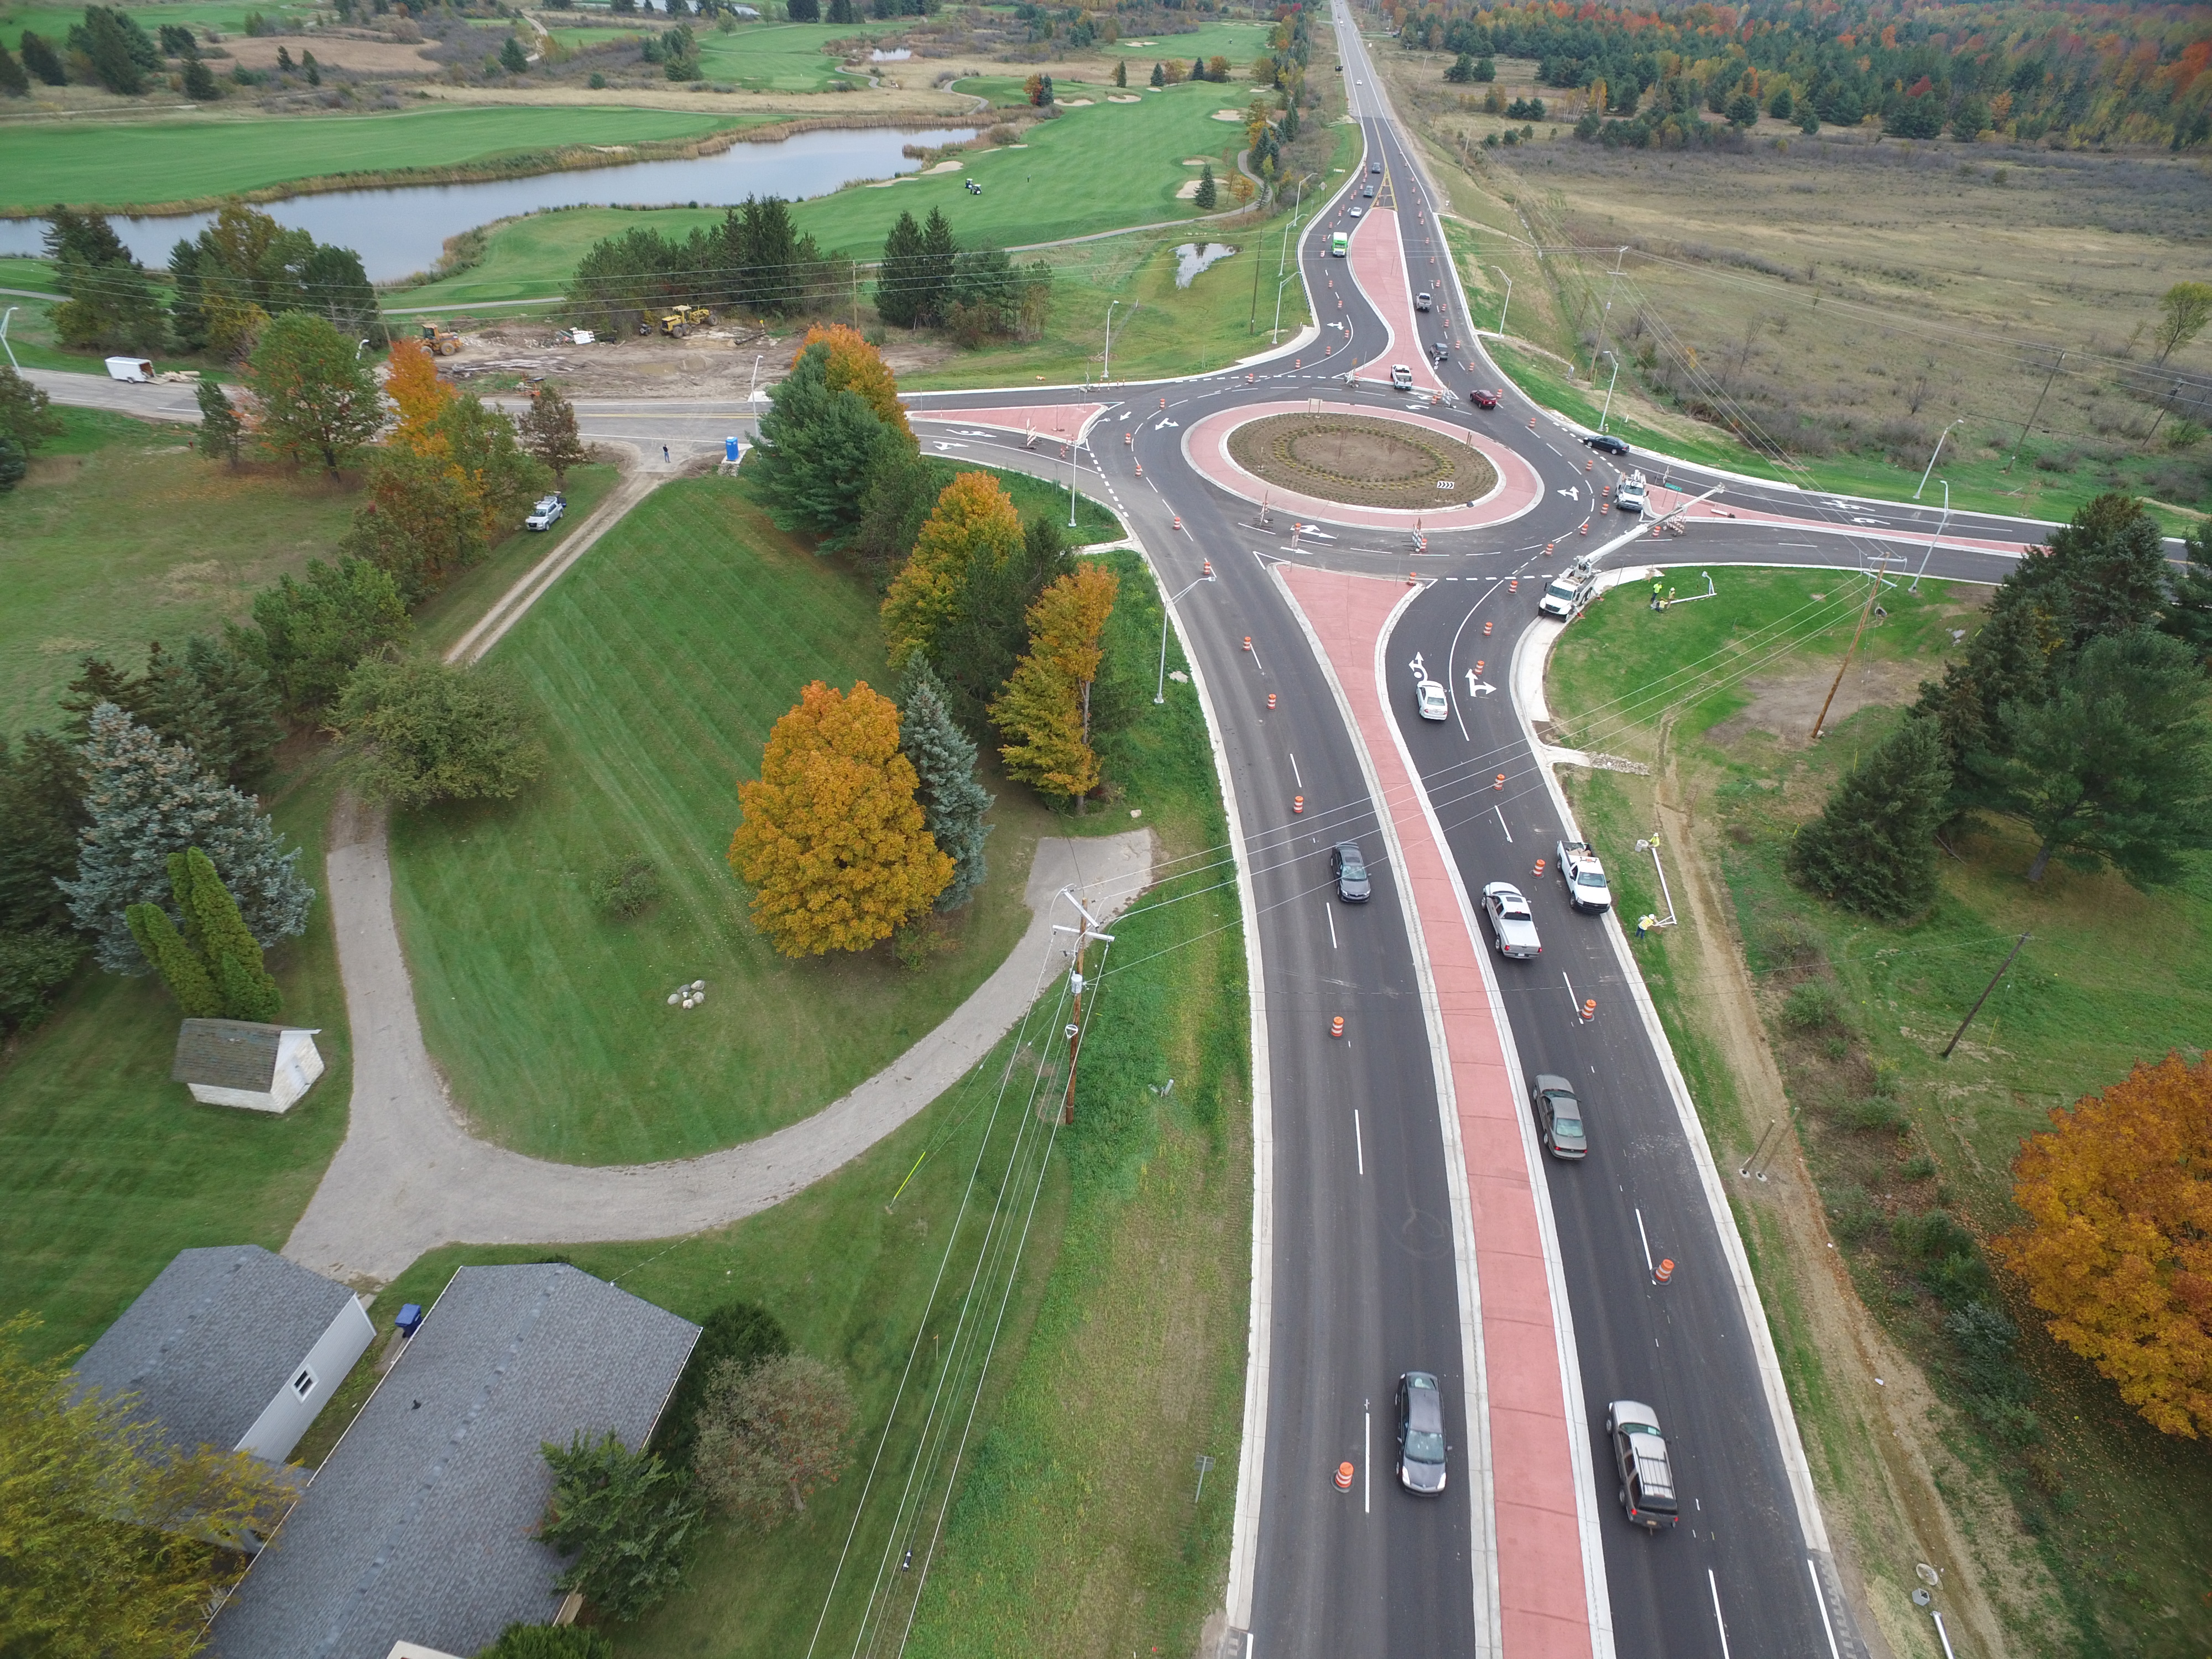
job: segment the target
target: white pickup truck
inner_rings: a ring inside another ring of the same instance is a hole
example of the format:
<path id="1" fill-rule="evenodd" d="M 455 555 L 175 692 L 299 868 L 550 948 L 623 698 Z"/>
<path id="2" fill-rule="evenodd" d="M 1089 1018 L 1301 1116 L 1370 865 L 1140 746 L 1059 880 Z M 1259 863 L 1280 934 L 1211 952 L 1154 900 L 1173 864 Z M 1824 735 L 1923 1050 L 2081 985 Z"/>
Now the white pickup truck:
<path id="1" fill-rule="evenodd" d="M 1641 514 L 1646 510 L 1648 482 L 1644 475 L 1639 471 L 1634 471 L 1620 485 L 1615 496 L 1615 506 L 1620 511 Z"/>
<path id="2" fill-rule="evenodd" d="M 1548 583 L 1538 602 L 1541 615 L 1569 619 L 1576 617 L 1596 595 L 1595 574 L 1587 562 L 1579 559 Z"/>
<path id="3" fill-rule="evenodd" d="M 1610 908 L 1612 902 L 1607 879 L 1600 859 L 1589 845 L 1578 841 L 1557 843 L 1558 866 L 1571 907 L 1579 911 L 1599 912 Z"/>

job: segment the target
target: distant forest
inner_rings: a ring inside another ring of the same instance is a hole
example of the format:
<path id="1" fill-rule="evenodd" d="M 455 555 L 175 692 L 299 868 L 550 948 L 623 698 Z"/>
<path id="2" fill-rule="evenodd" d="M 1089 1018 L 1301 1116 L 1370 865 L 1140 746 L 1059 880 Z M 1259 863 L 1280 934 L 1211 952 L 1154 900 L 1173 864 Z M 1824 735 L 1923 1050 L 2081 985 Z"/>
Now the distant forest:
<path id="1" fill-rule="evenodd" d="M 1638 9 L 1556 3 L 1504 7 L 1385 5 L 1408 49 L 1538 60 L 1544 85 L 1582 91 L 1614 117 L 1726 111 L 1747 93 L 1767 112 L 1848 127 L 1877 118 L 1893 136 L 1930 138 L 1945 131 L 2072 147 L 2104 144 L 2197 149 L 2212 139 L 2212 13 L 2204 5 L 2017 3 L 1917 7 L 1888 0 L 1777 0 L 1765 3 Z"/>

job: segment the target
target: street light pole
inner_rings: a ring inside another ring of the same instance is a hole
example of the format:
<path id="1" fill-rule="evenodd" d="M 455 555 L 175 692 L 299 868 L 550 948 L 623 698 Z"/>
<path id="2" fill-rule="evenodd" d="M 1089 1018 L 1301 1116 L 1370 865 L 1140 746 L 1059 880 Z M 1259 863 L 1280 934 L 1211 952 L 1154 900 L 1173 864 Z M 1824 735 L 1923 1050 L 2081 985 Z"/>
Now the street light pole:
<path id="1" fill-rule="evenodd" d="M 1619 366 L 1617 356 L 1608 349 L 1601 353 L 1613 362 L 1613 373 L 1608 383 L 1608 387 L 1601 415 L 1599 430 L 1601 434 L 1605 432 L 1609 416 L 1610 402 L 1617 380 Z"/>
<path id="2" fill-rule="evenodd" d="M 1076 526 L 1076 468 L 1075 453 L 1080 436 L 1079 432 L 1069 441 L 1068 452 L 1070 464 L 1069 483 L 1069 514 L 1068 527 L 1073 530 Z"/>
<path id="3" fill-rule="evenodd" d="M 1102 370 L 1102 385 L 1110 385 L 1110 367 L 1111 327 L 1114 309 L 1119 305 L 1119 300 L 1110 301 L 1105 325 L 1105 341 L 1103 362 Z"/>
<path id="4" fill-rule="evenodd" d="M 20 307 L 11 306 L 0 314 L 0 349 L 5 349 L 11 368 L 20 373 L 20 366 L 13 356 L 12 347 L 7 341 L 7 329 L 9 321 Z"/>
<path id="5" fill-rule="evenodd" d="M 1913 499 L 1918 501 L 1936 459 L 1950 431 L 1961 422 L 1962 416 L 1960 420 L 1955 420 L 1947 426 L 1941 434 L 1918 487 L 1916 488 Z"/>
<path id="6" fill-rule="evenodd" d="M 1504 301 L 1502 307 L 1498 332 L 1501 341 L 1506 337 L 1506 318 L 1509 312 L 1513 283 L 1512 278 L 1499 267 L 1492 267 L 1506 283 L 1506 294 Z"/>
<path id="7" fill-rule="evenodd" d="M 2049 374 L 2037 401 L 2015 443 L 2014 449 L 2002 471 L 2008 474 L 2029 432 L 2058 370 L 2069 352 L 2062 350 Z"/>
<path id="8" fill-rule="evenodd" d="M 1199 585 L 1213 581 L 1215 578 L 1209 564 L 1206 574 L 1167 599 L 1164 605 L 1158 675 L 1155 699 L 1156 704 L 1163 704 L 1164 701 L 1164 660 L 1170 609 L 1175 603 Z"/>
<path id="9" fill-rule="evenodd" d="M 1600 353 L 1604 350 L 1603 343 L 1609 319 L 1609 313 L 1619 276 L 1622 274 L 1621 264 L 1627 249 L 1625 246 L 1618 251 L 1615 268 L 1610 274 L 1607 295 L 1601 316 L 1601 329 L 1598 347 Z M 1596 358 L 1593 355 L 1593 374 Z M 1617 357 L 1615 361 L 1617 373 Z"/>
<path id="10" fill-rule="evenodd" d="M 1944 503 L 1942 520 L 1937 530 L 1930 539 L 1920 572 L 1917 574 L 1908 591 L 1916 594 L 1921 576 L 1924 574 L 1935 548 L 1948 524 L 1950 507 L 1948 480 L 1941 481 L 1944 490 Z"/>

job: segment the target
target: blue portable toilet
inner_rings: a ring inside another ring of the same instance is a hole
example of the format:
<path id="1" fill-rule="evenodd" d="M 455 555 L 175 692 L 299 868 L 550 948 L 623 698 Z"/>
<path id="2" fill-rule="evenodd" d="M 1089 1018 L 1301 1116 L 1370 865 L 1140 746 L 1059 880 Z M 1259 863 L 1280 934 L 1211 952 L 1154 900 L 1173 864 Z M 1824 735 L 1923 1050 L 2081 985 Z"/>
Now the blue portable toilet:
<path id="1" fill-rule="evenodd" d="M 739 437 L 732 435 L 725 438 L 725 461 L 732 464 L 739 462 L 742 458 L 742 442 Z"/>

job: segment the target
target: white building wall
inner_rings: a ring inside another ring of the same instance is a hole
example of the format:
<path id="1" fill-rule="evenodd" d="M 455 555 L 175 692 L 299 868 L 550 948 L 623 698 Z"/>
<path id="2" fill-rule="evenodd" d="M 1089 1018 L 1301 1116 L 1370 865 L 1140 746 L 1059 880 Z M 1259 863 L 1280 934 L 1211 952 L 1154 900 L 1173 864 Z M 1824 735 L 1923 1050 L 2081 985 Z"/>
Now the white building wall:
<path id="1" fill-rule="evenodd" d="M 293 1366 L 283 1384 L 235 1448 L 282 1465 L 374 1337 L 374 1327 L 357 1299 L 349 1297 L 330 1326 L 306 1356 Z M 304 1398 L 296 1392 L 292 1382 L 304 1369 L 313 1372 L 314 1383 Z"/>

